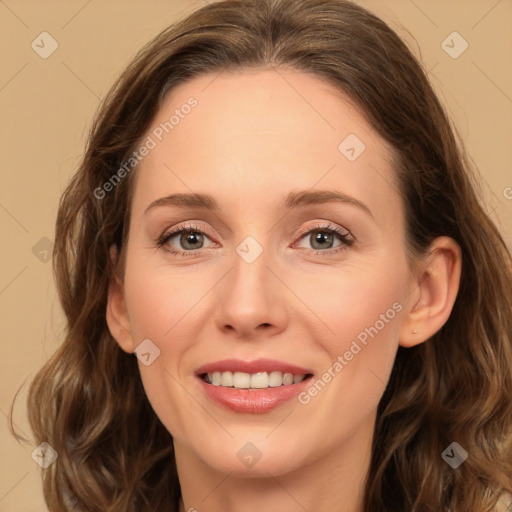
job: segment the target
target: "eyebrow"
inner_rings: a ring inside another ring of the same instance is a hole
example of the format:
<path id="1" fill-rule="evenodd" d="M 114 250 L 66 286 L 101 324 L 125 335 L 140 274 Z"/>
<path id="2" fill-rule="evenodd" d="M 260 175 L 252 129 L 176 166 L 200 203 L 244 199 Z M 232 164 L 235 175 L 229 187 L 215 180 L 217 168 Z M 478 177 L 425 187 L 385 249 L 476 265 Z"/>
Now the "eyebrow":
<path id="1" fill-rule="evenodd" d="M 365 212 L 374 219 L 373 214 L 366 204 L 357 199 L 347 195 L 338 191 L 324 190 L 305 190 L 307 191 L 290 192 L 282 202 L 281 207 L 288 210 L 307 205 L 337 202 L 354 206 Z M 220 208 L 214 197 L 208 194 L 194 193 L 177 193 L 154 200 L 146 209 L 144 214 L 155 208 L 165 206 L 172 206 L 182 208 L 196 208 L 209 210 L 215 212 L 219 212 Z"/>

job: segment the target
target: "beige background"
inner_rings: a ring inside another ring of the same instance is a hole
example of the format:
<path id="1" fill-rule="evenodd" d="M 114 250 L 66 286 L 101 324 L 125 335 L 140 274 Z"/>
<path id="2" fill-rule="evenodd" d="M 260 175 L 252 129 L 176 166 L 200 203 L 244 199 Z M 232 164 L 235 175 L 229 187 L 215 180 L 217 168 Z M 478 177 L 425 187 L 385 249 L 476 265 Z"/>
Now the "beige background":
<path id="1" fill-rule="evenodd" d="M 130 59 L 141 46 L 172 21 L 206 3 L 180 0 L 151 1 L 92 0 L 30 1 L 0 0 L 1 48 L 0 91 L 1 131 L 0 244 L 2 263 L 0 267 L 1 356 L 0 361 L 0 512 L 45 512 L 41 491 L 39 468 L 31 458 L 32 446 L 19 445 L 9 434 L 6 417 L 15 393 L 24 382 L 28 383 L 38 369 L 58 345 L 63 323 L 53 284 L 50 263 L 44 261 L 47 250 L 51 249 L 58 200 L 80 158 L 89 124 L 101 98 Z M 468 151 L 482 174 L 486 208 L 512 249 L 512 188 L 512 77 L 512 0 L 414 0 L 372 1 L 360 0 L 360 4 L 373 10 L 391 24 L 419 53 L 435 87 L 466 142 Z M 440 43 L 455 30 L 469 43 L 468 49 L 455 60 L 446 53 Z M 45 30 L 58 42 L 58 49 L 47 59 L 41 58 L 30 45 Z M 14 409 L 14 419 L 20 431 L 29 436 L 30 430 L 24 413 L 27 385 L 23 385 Z"/>

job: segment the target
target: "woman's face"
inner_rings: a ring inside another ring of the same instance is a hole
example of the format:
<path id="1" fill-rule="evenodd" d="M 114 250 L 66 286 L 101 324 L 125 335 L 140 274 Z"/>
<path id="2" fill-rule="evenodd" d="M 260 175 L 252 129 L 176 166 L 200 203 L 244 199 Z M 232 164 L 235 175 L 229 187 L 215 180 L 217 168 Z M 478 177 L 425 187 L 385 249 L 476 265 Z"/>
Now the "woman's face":
<path id="1" fill-rule="evenodd" d="M 130 353 L 143 342 L 137 353 L 141 375 L 149 401 L 180 449 L 218 471 L 257 475 L 279 475 L 315 461 L 358 440 L 371 438 L 376 410 L 392 369 L 405 314 L 410 306 L 413 283 L 408 270 L 404 241 L 404 213 L 391 163 L 391 150 L 349 100 L 329 84 L 314 76 L 288 69 L 202 75 L 172 90 L 143 139 L 147 149 L 139 152 L 126 257 L 124 292 L 130 342 L 121 345 Z M 204 382 L 198 373 L 213 373 L 214 384 Z M 191 194 L 212 196 L 210 202 L 196 199 Z M 171 231 L 182 229 L 191 231 L 167 236 Z M 269 361 L 244 366 L 261 358 Z M 183 193 L 180 202 L 171 196 Z"/>

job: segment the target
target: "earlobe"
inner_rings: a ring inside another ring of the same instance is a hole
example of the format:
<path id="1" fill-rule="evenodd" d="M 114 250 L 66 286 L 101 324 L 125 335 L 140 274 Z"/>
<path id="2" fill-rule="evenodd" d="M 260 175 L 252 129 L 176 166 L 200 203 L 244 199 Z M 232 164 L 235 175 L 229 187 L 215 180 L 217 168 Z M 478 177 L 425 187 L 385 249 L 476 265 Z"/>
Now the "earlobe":
<path id="1" fill-rule="evenodd" d="M 117 342 L 122 350 L 130 354 L 134 352 L 134 346 L 131 334 L 130 324 L 125 302 L 124 289 L 124 285 L 119 277 L 116 275 L 111 278 L 109 285 L 106 313 L 106 318 L 108 327 L 111 334 Z M 117 262 L 118 253 L 116 245 L 112 245 L 110 249 L 110 256 L 114 264 Z"/>
<path id="2" fill-rule="evenodd" d="M 407 315 L 402 325 L 399 338 L 401 346 L 408 347 L 417 345 L 427 340 L 440 330 L 450 316 L 459 290 L 462 261 L 461 249 L 454 239 L 443 236 L 435 239 L 432 243 L 428 254 L 419 265 L 414 291 L 410 293 L 411 302 L 408 306 Z"/>

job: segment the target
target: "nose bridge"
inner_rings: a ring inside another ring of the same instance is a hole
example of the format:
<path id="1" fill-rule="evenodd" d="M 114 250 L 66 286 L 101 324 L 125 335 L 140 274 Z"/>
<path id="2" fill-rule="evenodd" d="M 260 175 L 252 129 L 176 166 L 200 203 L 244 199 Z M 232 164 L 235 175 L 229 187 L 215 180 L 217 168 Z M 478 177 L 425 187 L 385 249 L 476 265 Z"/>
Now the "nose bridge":
<path id="1" fill-rule="evenodd" d="M 253 300 L 259 298 L 263 298 L 270 292 L 269 287 L 271 287 L 269 266 L 272 259 L 272 255 L 268 245 L 268 237 L 265 237 L 262 241 L 263 233 L 255 236 L 251 235 L 246 236 L 235 248 L 235 254 L 233 260 L 233 269 L 231 279 L 232 290 L 237 296 L 238 300 L 244 301 L 248 299 Z M 250 297 L 250 294 L 255 294 L 262 297 Z"/>
<path id="2" fill-rule="evenodd" d="M 270 269 L 274 260 L 272 252 L 268 246 L 270 237 L 262 230 L 260 235 L 247 235 L 235 248 L 235 253 L 232 260 L 233 264 L 220 291 L 217 323 L 218 322 L 220 329 L 228 325 L 239 331 L 247 333 L 262 324 L 270 324 L 275 326 L 281 323 L 279 310 L 283 307 L 283 303 L 279 298 L 279 289 L 281 285 Z"/>

